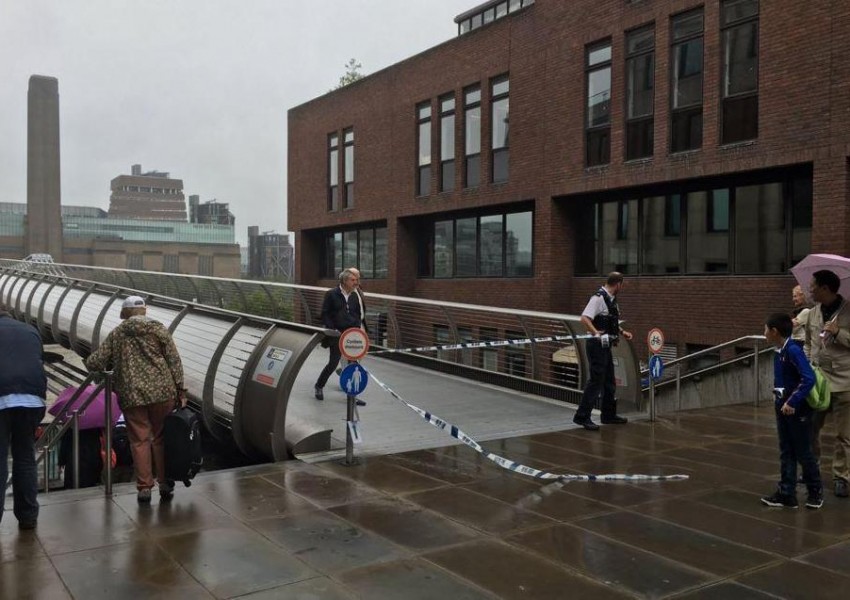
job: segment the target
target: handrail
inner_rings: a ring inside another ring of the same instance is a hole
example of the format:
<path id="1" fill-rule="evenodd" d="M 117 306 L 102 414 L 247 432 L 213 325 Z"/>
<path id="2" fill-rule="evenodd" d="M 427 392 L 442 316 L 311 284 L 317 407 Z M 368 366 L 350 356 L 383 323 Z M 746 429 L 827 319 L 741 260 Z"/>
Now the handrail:
<path id="1" fill-rule="evenodd" d="M 748 341 L 764 341 L 767 339 L 762 335 L 748 335 L 708 348 L 665 362 L 664 367 L 668 368 L 680 363 L 689 361 L 701 356 L 713 353 L 719 350 L 738 345 L 743 342 Z M 642 375 L 649 372 L 648 368 L 640 370 Z"/>

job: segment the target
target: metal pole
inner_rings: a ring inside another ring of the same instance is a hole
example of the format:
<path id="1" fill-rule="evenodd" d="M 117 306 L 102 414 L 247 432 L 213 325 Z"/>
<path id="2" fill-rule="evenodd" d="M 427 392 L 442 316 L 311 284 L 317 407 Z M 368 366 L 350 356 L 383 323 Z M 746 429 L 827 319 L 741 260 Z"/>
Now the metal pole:
<path id="1" fill-rule="evenodd" d="M 349 423 L 350 424 L 354 420 L 355 400 L 356 402 L 355 396 L 349 394 L 346 396 L 347 400 L 346 436 L 346 456 L 343 464 L 347 466 L 352 466 L 356 464 L 354 457 L 353 439 Z"/>
<path id="2" fill-rule="evenodd" d="M 44 458 L 43 462 L 44 478 L 44 493 L 46 496 L 49 492 L 49 476 L 50 464 L 49 466 L 50 458 L 50 444 L 46 444 L 44 448 Z"/>
<path id="3" fill-rule="evenodd" d="M 681 363 L 677 363 L 676 368 L 676 388 L 677 410 L 680 412 L 682 407 L 681 402 Z"/>
<path id="4" fill-rule="evenodd" d="M 656 420 L 656 409 L 655 386 L 655 382 L 650 371 L 649 381 L 650 385 L 650 407 L 649 405 L 650 413 L 650 421 L 653 422 Z"/>
<path id="5" fill-rule="evenodd" d="M 112 466 L 111 462 L 112 450 L 112 438 L 113 428 L 112 407 L 113 371 L 105 371 L 104 376 L 105 410 L 105 467 L 106 471 L 105 484 L 105 493 L 108 497 L 112 495 Z"/>
<path id="6" fill-rule="evenodd" d="M 80 458 L 79 435 L 79 410 L 74 410 L 71 417 L 72 421 L 72 445 L 73 451 L 72 455 L 73 477 L 73 489 L 79 489 L 79 474 Z"/>
<path id="7" fill-rule="evenodd" d="M 753 363 L 754 367 L 754 376 L 755 398 L 755 406 L 758 407 L 760 403 L 760 394 L 759 349 L 759 343 L 757 339 L 754 342 L 754 359 Z"/>

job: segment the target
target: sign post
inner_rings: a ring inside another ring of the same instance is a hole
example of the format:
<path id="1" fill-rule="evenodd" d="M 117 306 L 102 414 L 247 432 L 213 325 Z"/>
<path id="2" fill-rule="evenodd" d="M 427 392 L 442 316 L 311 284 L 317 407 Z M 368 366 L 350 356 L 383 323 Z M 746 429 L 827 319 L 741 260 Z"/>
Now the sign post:
<path id="1" fill-rule="evenodd" d="M 368 379 L 368 374 L 357 362 L 367 354 L 369 347 L 369 338 L 365 331 L 359 328 L 349 328 L 340 335 L 339 342 L 339 348 L 342 356 L 353 362 L 344 369 L 340 376 L 340 385 L 346 393 L 347 405 L 346 426 L 346 457 L 341 463 L 346 466 L 352 466 L 358 464 L 353 448 L 356 436 L 359 443 L 360 439 L 358 425 L 359 420 L 356 416 L 356 396 L 365 389 Z"/>

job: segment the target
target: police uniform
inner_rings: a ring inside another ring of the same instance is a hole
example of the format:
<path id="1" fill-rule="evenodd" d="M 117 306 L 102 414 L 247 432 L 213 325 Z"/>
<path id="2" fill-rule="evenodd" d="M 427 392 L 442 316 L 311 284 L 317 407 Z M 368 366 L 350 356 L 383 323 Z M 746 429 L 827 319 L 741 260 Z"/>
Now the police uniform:
<path id="1" fill-rule="evenodd" d="M 620 328 L 620 312 L 616 299 L 602 286 L 591 298 L 581 316 L 590 318 L 596 330 L 609 336 L 608 344 L 598 337 L 589 339 L 585 345 L 590 365 L 590 376 L 574 419 L 575 423 L 582 424 L 591 421 L 591 412 L 595 405 L 597 398 L 602 394 L 601 417 L 603 423 L 620 418 L 616 416 L 615 381 L 612 348 L 618 343 Z"/>

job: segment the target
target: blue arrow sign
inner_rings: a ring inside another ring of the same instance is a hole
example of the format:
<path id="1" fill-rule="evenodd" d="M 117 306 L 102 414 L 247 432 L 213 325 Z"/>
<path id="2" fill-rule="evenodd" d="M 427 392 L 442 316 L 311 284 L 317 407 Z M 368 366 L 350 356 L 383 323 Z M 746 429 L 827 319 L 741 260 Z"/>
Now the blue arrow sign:
<path id="1" fill-rule="evenodd" d="M 351 363 L 344 368 L 340 375 L 340 388 L 348 395 L 356 396 L 363 392 L 367 386 L 368 382 L 368 372 L 358 363 Z"/>
<path id="2" fill-rule="evenodd" d="M 649 373 L 651 378 L 655 381 L 660 379 L 664 371 L 664 364 L 662 359 L 660 355 L 654 355 L 650 358 L 649 365 Z"/>

